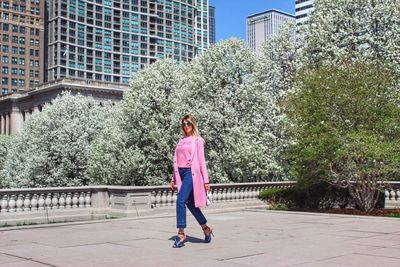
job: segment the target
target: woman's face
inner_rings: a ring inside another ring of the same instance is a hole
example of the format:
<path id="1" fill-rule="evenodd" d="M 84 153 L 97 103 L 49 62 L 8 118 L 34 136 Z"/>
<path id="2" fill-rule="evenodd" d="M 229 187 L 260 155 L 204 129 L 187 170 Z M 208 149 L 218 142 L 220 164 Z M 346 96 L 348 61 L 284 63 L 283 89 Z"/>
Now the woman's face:
<path id="1" fill-rule="evenodd" d="M 182 127 L 184 131 L 186 136 L 188 136 L 192 135 L 193 128 L 193 124 L 188 120 L 185 119 L 182 123 Z"/>

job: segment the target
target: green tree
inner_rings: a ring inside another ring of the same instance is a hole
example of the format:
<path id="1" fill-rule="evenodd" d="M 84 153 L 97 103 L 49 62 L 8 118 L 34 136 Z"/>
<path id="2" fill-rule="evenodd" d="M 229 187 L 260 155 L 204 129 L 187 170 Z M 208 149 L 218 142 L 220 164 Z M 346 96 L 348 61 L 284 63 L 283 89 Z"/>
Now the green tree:
<path id="1" fill-rule="evenodd" d="M 400 114 L 399 99 L 395 89 L 398 83 L 398 76 L 391 71 L 375 64 L 355 63 L 348 63 L 340 67 L 330 66 L 319 68 L 305 68 L 298 77 L 298 90 L 290 96 L 285 104 L 291 133 L 295 138 L 296 142 L 293 146 L 290 154 L 291 162 L 295 176 L 307 181 L 326 181 L 337 186 L 348 188 L 358 207 L 366 212 L 373 209 L 378 198 L 378 192 L 383 187 L 382 181 L 395 179 L 399 177 L 400 151 L 400 126 L 399 122 Z"/>

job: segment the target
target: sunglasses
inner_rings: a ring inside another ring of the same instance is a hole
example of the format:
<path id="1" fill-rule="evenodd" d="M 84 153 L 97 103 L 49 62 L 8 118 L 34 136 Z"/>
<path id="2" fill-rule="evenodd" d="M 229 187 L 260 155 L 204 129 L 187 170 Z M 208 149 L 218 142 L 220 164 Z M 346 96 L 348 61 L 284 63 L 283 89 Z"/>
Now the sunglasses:
<path id="1" fill-rule="evenodd" d="M 192 126 L 192 123 L 190 122 L 182 122 L 182 126 L 184 127 L 188 126 Z"/>

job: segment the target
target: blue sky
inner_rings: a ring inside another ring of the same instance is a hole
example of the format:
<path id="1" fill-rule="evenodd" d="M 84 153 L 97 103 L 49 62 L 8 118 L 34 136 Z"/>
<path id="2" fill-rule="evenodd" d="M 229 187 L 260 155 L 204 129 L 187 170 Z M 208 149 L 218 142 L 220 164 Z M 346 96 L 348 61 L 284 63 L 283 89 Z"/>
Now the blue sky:
<path id="1" fill-rule="evenodd" d="M 251 15 L 271 9 L 277 9 L 294 15 L 295 9 L 295 0 L 209 0 L 210 4 L 216 7 L 216 42 L 230 38 L 232 36 L 245 40 L 246 38 L 246 18 Z"/>

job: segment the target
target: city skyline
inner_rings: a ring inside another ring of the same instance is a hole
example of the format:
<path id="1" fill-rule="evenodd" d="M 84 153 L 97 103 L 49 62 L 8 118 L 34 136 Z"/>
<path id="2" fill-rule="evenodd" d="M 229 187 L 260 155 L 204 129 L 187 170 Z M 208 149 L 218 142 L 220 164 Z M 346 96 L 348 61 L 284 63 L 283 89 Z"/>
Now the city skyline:
<path id="1" fill-rule="evenodd" d="M 294 15 L 295 15 L 295 0 L 256 0 L 246 1 L 245 5 L 243 4 L 244 0 L 232 0 L 228 1 L 224 0 L 210 0 L 209 4 L 215 7 L 216 17 L 216 42 L 234 37 L 244 40 L 246 40 L 246 17 L 272 9 L 274 9 Z"/>

